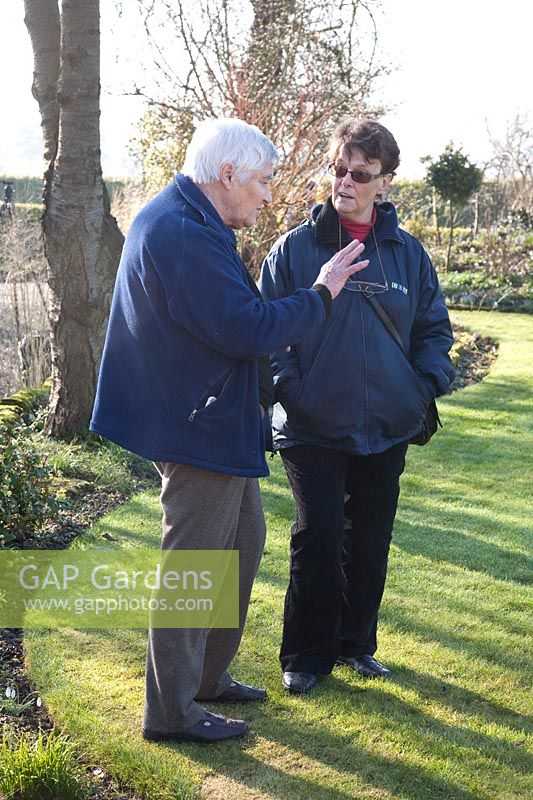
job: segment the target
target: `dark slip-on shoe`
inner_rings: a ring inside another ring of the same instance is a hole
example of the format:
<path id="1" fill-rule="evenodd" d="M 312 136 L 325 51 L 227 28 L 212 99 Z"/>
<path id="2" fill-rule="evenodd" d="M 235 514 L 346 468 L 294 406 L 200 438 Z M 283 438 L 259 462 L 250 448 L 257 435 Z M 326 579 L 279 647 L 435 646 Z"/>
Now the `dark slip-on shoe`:
<path id="1" fill-rule="evenodd" d="M 176 741 L 188 741 L 204 743 L 211 743 L 245 735 L 249 730 L 248 725 L 242 720 L 234 720 L 206 711 L 203 717 L 196 723 L 183 731 L 171 732 L 158 732 L 143 728 L 142 734 L 144 739 L 155 742 Z"/>
<path id="2" fill-rule="evenodd" d="M 317 681 L 317 674 L 305 672 L 295 672 L 287 671 L 283 673 L 282 680 L 283 685 L 289 692 L 294 693 L 301 694 L 309 692 L 315 685 Z"/>
<path id="3" fill-rule="evenodd" d="M 387 667 L 370 655 L 366 654 L 361 656 L 351 657 L 339 657 L 336 663 L 339 665 L 345 665 L 349 666 L 356 671 L 362 676 L 368 678 L 387 677 L 392 673 Z"/>
<path id="4" fill-rule="evenodd" d="M 267 692 L 263 689 L 256 687 L 234 680 L 232 680 L 227 689 L 219 695 L 214 698 L 210 698 L 208 702 L 264 702 L 267 698 Z"/>

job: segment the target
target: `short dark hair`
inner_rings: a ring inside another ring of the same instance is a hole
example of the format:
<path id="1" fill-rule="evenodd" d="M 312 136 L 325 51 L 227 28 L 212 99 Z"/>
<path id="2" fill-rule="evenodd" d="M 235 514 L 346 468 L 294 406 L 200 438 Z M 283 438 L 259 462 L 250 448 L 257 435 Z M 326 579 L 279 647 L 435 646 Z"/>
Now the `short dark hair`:
<path id="1" fill-rule="evenodd" d="M 400 162 L 399 156 L 400 152 L 396 141 L 390 131 L 378 122 L 370 119 L 360 120 L 353 118 L 347 118 L 340 123 L 336 129 L 331 140 L 329 150 L 329 156 L 332 161 L 337 157 L 342 149 L 347 148 L 350 153 L 356 150 L 361 151 L 367 161 L 380 160 L 383 172 L 394 174 Z"/>

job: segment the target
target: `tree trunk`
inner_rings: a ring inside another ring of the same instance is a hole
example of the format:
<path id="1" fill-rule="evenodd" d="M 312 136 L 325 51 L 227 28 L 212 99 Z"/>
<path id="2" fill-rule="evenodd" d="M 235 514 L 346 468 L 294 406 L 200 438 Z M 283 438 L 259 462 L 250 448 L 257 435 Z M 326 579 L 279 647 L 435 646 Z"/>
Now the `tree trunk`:
<path id="1" fill-rule="evenodd" d="M 446 260 L 445 271 L 448 272 L 450 263 L 453 238 L 454 221 L 452 201 L 450 199 L 449 204 L 449 236 L 447 254 Z"/>
<path id="2" fill-rule="evenodd" d="M 435 231 L 436 243 L 439 247 L 441 243 L 440 229 L 439 226 L 438 216 L 437 195 L 435 187 L 432 187 L 432 210 L 433 224 Z"/>
<path id="3" fill-rule="evenodd" d="M 34 76 L 32 92 L 39 105 L 43 132 L 44 148 L 44 157 L 47 162 L 52 162 L 56 155 L 59 126 L 59 105 L 57 99 L 57 86 L 59 75 L 60 23 L 58 0 L 42 0 L 38 3 L 33 0 L 25 0 L 25 23 L 30 36 L 34 55 Z"/>
<path id="4" fill-rule="evenodd" d="M 46 431 L 56 437 L 69 438 L 82 432 L 89 422 L 96 386 L 96 378 L 103 346 L 115 275 L 124 238 L 109 210 L 109 200 L 102 176 L 100 159 L 99 0 L 62 0 L 60 21 L 59 74 L 56 86 L 58 108 L 57 147 L 47 171 L 44 200 L 43 231 L 50 289 L 49 314 L 52 344 L 52 389 Z M 37 76 L 48 70 L 39 83 L 48 86 L 52 78 L 51 66 L 43 58 L 39 29 L 32 24 L 42 0 L 26 0 L 26 22 L 30 30 L 36 65 L 34 86 L 38 83 Z M 37 93 L 46 141 L 54 141 L 47 128 L 53 124 L 51 115 Z"/>
<path id="5" fill-rule="evenodd" d="M 474 216 L 472 226 L 472 238 L 477 237 L 479 230 L 479 192 L 475 194 L 474 201 Z"/>

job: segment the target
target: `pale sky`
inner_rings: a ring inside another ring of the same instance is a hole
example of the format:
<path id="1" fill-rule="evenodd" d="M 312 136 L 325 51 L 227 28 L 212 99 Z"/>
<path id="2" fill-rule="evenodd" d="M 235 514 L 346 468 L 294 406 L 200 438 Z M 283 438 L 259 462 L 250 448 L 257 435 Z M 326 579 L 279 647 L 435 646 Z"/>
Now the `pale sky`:
<path id="1" fill-rule="evenodd" d="M 531 33 L 533 20 L 532 4 L 524 0 L 511 0 L 498 4 L 485 0 L 447 0 L 437 3 L 426 0 L 382 0 L 382 10 L 377 15 L 381 62 L 393 68 L 392 74 L 379 82 L 379 98 L 393 109 L 382 120 L 396 137 L 401 151 L 402 162 L 398 172 L 399 177 L 422 177 L 425 171 L 418 161 L 424 154 L 439 155 L 450 140 L 480 165 L 490 157 L 491 151 L 487 127 L 495 138 L 503 138 L 507 124 L 518 114 L 527 117 L 533 126 L 532 55 Z M 40 120 L 36 103 L 31 94 L 33 63 L 30 41 L 23 20 L 23 0 L 0 0 L 0 24 L 4 72 L 0 88 L 0 173 L 40 175 L 43 170 Z M 141 75 L 147 62 L 142 32 L 127 27 L 127 22 L 117 22 L 114 14 L 115 0 L 102 0 L 102 161 L 105 176 L 122 176 L 133 173 L 134 165 L 128 154 L 128 142 L 135 130 L 135 122 L 143 111 L 139 98 L 120 96 L 131 75 Z M 123 0 L 122 6 L 127 10 L 136 0 Z"/>

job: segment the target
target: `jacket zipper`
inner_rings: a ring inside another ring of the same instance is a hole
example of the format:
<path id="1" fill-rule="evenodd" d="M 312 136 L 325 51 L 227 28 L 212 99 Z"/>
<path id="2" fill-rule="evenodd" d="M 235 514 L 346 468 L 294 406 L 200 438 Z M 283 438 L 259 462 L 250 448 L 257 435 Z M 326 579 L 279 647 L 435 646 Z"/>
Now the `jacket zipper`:
<path id="1" fill-rule="evenodd" d="M 188 422 L 193 422 L 196 416 L 199 411 L 206 407 L 202 402 L 209 399 L 210 393 L 211 388 L 224 378 L 231 372 L 231 368 L 222 373 L 210 383 L 207 389 L 203 394 L 196 406 L 192 411 L 188 418 Z M 224 387 L 224 384 L 221 388 L 221 392 Z M 217 397 L 214 399 L 218 399 L 218 395 Z"/>
<path id="2" fill-rule="evenodd" d="M 368 454 L 370 451 L 368 438 L 369 420 L 369 414 L 370 412 L 369 407 L 368 384 L 368 362 L 366 344 L 365 313 L 363 306 L 363 298 L 360 297 L 361 324 L 363 357 L 364 363 L 364 381 L 365 403 L 365 440 Z"/>

